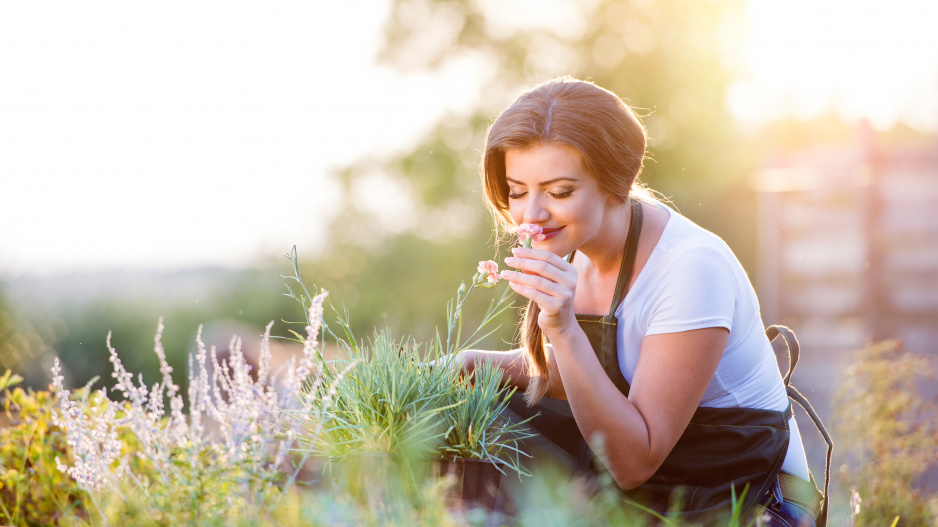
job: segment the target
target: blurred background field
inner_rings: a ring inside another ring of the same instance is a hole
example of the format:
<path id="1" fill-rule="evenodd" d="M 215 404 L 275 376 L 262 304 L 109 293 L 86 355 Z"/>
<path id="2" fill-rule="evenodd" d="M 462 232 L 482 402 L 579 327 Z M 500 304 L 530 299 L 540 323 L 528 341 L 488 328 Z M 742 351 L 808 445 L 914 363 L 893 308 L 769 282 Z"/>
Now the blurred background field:
<path id="1" fill-rule="evenodd" d="M 938 6 L 928 1 L 875 2 L 720 0 L 701 2 L 677 0 L 354 0 L 326 3 L 168 2 L 147 6 L 109 2 L 0 5 L 0 276 L 0 368 L 19 372 L 34 388 L 46 387 L 53 355 L 61 358 L 70 382 L 78 386 L 107 369 L 107 331 L 129 370 L 158 378 L 151 342 L 159 316 L 165 319 L 164 345 L 176 372 L 183 372 L 200 323 L 221 348 L 232 332 L 257 335 L 271 319 L 279 336 L 302 314 L 283 293 L 284 254 L 297 245 L 305 280 L 328 289 L 334 302 L 345 305 L 360 336 L 369 336 L 375 326 L 424 340 L 445 323 L 445 305 L 481 259 L 501 259 L 478 183 L 478 163 L 487 124 L 525 87 L 564 73 L 595 80 L 642 110 L 652 140 L 642 180 L 665 196 L 684 214 L 727 240 L 757 286 L 766 323 L 788 323 L 802 337 L 803 361 L 795 378 L 829 424 L 844 370 L 869 340 L 902 339 L 906 350 L 934 358 L 938 313 L 938 38 L 933 30 Z M 505 349 L 513 338 L 515 317 L 509 315 L 487 345 Z M 806 439 L 815 471 L 824 458 L 819 437 Z M 917 378 L 926 400 L 938 395 L 934 380 Z M 938 486 L 934 471 L 916 481 L 923 490 Z M 484 309 L 480 294 L 466 316 Z"/>

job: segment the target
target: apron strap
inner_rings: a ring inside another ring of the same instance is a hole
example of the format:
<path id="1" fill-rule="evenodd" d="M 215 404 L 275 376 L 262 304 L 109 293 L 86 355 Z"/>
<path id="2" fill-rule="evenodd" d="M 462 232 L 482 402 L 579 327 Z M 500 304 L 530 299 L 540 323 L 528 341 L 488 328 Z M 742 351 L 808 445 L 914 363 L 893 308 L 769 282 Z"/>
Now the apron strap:
<path id="1" fill-rule="evenodd" d="M 608 317 L 615 317 L 616 310 L 628 291 L 628 283 L 633 270 L 637 249 L 638 241 L 641 231 L 642 226 L 643 210 L 641 203 L 633 199 L 631 209 L 631 219 L 624 251 L 623 260 L 619 272 L 615 289 L 615 293 Z"/>
<path id="2" fill-rule="evenodd" d="M 774 341 L 777 337 L 781 336 L 785 342 L 788 354 L 789 364 L 788 372 L 784 378 L 785 387 L 789 386 L 791 376 L 799 360 L 800 352 L 800 346 L 794 332 L 788 327 L 781 325 L 773 325 L 764 330 L 770 342 Z"/>
<path id="3" fill-rule="evenodd" d="M 800 345 L 793 331 L 788 327 L 781 325 L 772 325 L 767 328 L 765 332 L 770 342 L 781 336 L 785 343 L 789 361 L 788 371 L 784 378 L 784 382 L 789 398 L 799 404 L 810 417 L 827 444 L 825 475 L 822 506 L 817 521 L 826 523 L 829 501 L 828 491 L 829 487 L 831 458 L 833 443 L 831 438 L 820 418 L 805 396 L 800 393 L 795 387 L 790 385 L 790 380 L 800 356 Z M 818 527 L 823 527 L 822 523 L 818 523 Z M 790 418 L 790 414 L 785 416 Z"/>
<path id="4" fill-rule="evenodd" d="M 826 526 L 829 504 L 829 488 L 831 457 L 833 445 L 831 438 L 816 412 L 810 403 L 797 389 L 792 386 L 787 386 L 787 392 L 789 397 L 800 405 L 810 417 L 825 440 L 827 445 L 825 475 L 822 505 L 818 515 L 818 527 L 822 527 Z"/>

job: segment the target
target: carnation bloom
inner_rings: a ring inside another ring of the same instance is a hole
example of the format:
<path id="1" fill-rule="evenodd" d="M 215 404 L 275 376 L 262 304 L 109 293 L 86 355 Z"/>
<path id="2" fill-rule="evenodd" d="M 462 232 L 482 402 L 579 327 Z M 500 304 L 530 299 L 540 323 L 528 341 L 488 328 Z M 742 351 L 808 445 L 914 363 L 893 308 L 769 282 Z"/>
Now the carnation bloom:
<path id="1" fill-rule="evenodd" d="M 520 243 L 530 248 L 530 240 L 538 241 L 542 241 L 545 237 L 541 226 L 535 224 L 523 223 L 517 227 L 516 232 Z"/>
<path id="2" fill-rule="evenodd" d="M 478 267 L 478 272 L 486 278 L 488 282 L 493 284 L 497 282 L 501 277 L 498 271 L 498 264 L 491 260 L 486 261 L 480 261 Z"/>

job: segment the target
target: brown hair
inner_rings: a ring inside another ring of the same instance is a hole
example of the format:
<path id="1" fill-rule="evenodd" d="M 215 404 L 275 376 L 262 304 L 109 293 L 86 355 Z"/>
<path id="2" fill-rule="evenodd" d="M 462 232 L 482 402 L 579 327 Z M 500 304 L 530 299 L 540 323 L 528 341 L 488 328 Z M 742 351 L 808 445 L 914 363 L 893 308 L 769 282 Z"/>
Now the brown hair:
<path id="1" fill-rule="evenodd" d="M 482 162 L 482 175 L 487 205 L 496 220 L 497 227 L 508 232 L 514 227 L 509 211 L 508 197 L 509 189 L 506 178 L 505 152 L 510 149 L 522 149 L 539 144 L 559 144 L 571 146 L 579 152 L 586 168 L 603 192 L 626 200 L 643 165 L 646 143 L 646 130 L 635 112 L 613 93 L 590 82 L 562 76 L 538 85 L 518 97 L 489 127 Z M 524 397 L 532 405 L 543 397 L 549 384 L 549 369 L 542 332 L 537 322 L 540 309 L 535 302 L 528 302 L 520 344 L 527 349 L 527 368 L 530 380 Z"/>

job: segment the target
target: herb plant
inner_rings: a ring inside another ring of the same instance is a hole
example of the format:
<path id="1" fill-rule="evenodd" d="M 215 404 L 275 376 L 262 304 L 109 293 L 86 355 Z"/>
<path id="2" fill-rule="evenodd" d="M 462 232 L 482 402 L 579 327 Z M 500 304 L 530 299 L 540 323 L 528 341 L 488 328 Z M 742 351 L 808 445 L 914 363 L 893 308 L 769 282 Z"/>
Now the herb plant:
<path id="1" fill-rule="evenodd" d="M 470 375 L 463 377 L 454 363 L 455 355 L 478 344 L 494 330 L 485 331 L 496 317 L 510 307 L 508 287 L 503 292 L 500 299 L 491 301 L 478 327 L 466 336 L 463 332 L 463 304 L 475 288 L 491 289 L 499 279 L 496 263 L 480 262 L 477 273 L 468 287 L 462 282 L 455 299 L 448 304 L 445 338 L 440 332 L 431 343 L 420 344 L 406 338 L 396 339 L 387 331 L 378 331 L 369 342 L 359 342 L 349 328 L 347 314 L 335 309 L 337 328 L 326 328 L 327 333 L 334 337 L 343 357 L 324 365 L 323 377 L 329 381 L 320 384 L 320 391 L 329 386 L 334 393 L 311 393 L 309 400 L 329 403 L 312 411 L 316 414 L 309 422 L 316 424 L 308 442 L 312 450 L 334 460 L 343 460 L 351 456 L 380 453 L 407 459 L 423 459 L 459 457 L 492 461 L 502 471 L 501 465 L 521 472 L 518 442 L 529 436 L 522 423 L 509 421 L 502 414 L 515 389 L 504 384 L 500 370 L 490 365 L 481 365 Z M 307 308 L 312 295 L 301 279 L 295 248 L 288 256 L 294 275 L 284 277 L 288 281 L 287 294 Z"/>

